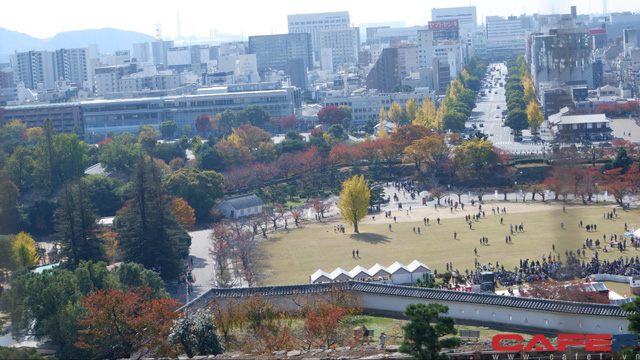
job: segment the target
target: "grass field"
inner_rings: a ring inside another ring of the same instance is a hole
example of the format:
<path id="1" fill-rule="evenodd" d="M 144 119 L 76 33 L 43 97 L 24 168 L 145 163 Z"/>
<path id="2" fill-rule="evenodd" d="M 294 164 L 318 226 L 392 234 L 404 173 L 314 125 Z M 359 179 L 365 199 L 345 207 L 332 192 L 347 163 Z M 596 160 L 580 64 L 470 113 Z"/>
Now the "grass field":
<path id="1" fill-rule="evenodd" d="M 577 251 L 587 238 L 602 240 L 603 234 L 623 234 L 624 224 L 640 226 L 640 211 L 634 210 L 625 212 L 619 211 L 619 218 L 614 220 L 603 219 L 603 214 L 612 208 L 598 206 L 588 207 L 568 207 L 564 213 L 560 206 L 535 205 L 535 211 L 490 215 L 491 204 L 484 208 L 488 216 L 473 223 L 473 230 L 465 222 L 464 216 L 478 210 L 466 206 L 467 211 L 451 216 L 459 216 L 442 220 L 439 226 L 432 216 L 429 226 L 424 226 L 421 215 L 416 210 L 415 221 L 405 216 L 403 211 L 394 211 L 393 215 L 404 216 L 403 222 L 393 223 L 390 219 L 377 218 L 375 222 L 369 217 L 360 226 L 360 234 L 354 234 L 350 226 L 346 226 L 346 234 L 334 233 L 333 226 L 340 223 L 338 217 L 322 223 L 309 224 L 301 228 L 273 233 L 260 246 L 264 257 L 265 285 L 300 284 L 309 282 L 309 276 L 318 269 L 330 272 L 339 266 L 348 271 L 358 264 L 368 269 L 377 262 L 386 267 L 397 261 L 406 265 L 416 259 L 424 263 L 432 270 L 445 271 L 445 263 L 452 262 L 455 270 L 473 269 L 475 257 L 482 264 L 498 262 L 508 270 L 519 264 L 519 260 L 528 258 L 542 261 L 542 254 L 548 255 L 552 250 L 552 244 L 565 261 L 565 250 Z M 505 236 L 510 234 L 509 224 L 524 224 L 524 232 L 512 234 L 512 244 L 505 244 Z M 617 250 L 606 253 L 598 250 L 600 260 L 618 258 L 621 254 Z M 577 225 L 581 219 L 584 224 L 596 224 L 598 231 L 588 233 Z M 640 252 L 629 246 L 622 256 L 640 256 Z M 489 246 L 480 246 L 479 239 L 483 236 L 489 237 Z M 356 248 L 360 251 L 360 259 L 354 259 L 351 252 Z M 590 261 L 593 252 L 587 250 L 585 261 Z M 421 236 L 413 232 L 413 227 L 421 227 Z M 504 225 L 500 224 L 500 217 L 504 217 Z M 457 232 L 457 241 L 453 237 L 453 231 Z M 478 249 L 478 256 L 474 256 L 474 248 Z M 387 226 L 392 222 L 392 232 Z M 506 207 L 515 208 L 513 203 Z M 564 229 L 559 225 L 564 221 Z M 449 213 L 448 209 L 441 214 Z"/>
<path id="2" fill-rule="evenodd" d="M 347 323 L 350 328 L 364 325 L 367 329 L 374 330 L 374 335 L 372 343 L 376 344 L 379 343 L 379 336 L 383 331 L 387 336 L 387 344 L 390 345 L 394 344 L 399 345 L 402 340 L 403 331 L 401 327 L 409 321 L 385 317 L 362 315 L 357 315 L 350 318 Z M 480 335 L 478 341 L 491 341 L 492 337 L 505 331 L 490 329 L 486 327 L 463 325 L 456 325 L 457 330 L 475 330 L 480 331 Z M 516 332 L 526 338 L 531 337 L 532 336 L 524 333 Z M 515 333 L 511 331 L 508 333 Z"/>

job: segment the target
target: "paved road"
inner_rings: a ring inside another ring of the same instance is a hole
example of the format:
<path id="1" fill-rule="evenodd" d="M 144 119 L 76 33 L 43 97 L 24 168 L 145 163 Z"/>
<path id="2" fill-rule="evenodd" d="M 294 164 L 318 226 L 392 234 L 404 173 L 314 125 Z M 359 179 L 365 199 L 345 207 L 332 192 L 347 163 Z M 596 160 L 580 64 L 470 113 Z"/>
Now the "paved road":
<path id="1" fill-rule="evenodd" d="M 189 232 L 192 242 L 190 249 L 190 253 L 187 262 L 191 261 L 192 271 L 196 281 L 192 285 L 192 290 L 191 294 L 187 294 L 186 288 L 181 286 L 171 292 L 172 298 L 177 299 L 184 303 L 191 301 L 211 288 L 215 286 L 215 262 L 208 253 L 210 246 L 210 242 L 209 237 L 212 230 L 202 230 L 198 231 Z"/>
<path id="2" fill-rule="evenodd" d="M 487 95 L 478 98 L 476 105 L 469 122 L 465 125 L 471 128 L 474 124 L 478 130 L 490 136 L 489 140 L 493 142 L 496 147 L 503 149 L 513 154 L 544 153 L 548 148 L 539 143 L 533 143 L 530 130 L 523 130 L 523 142 L 514 142 L 511 129 L 507 126 L 503 126 L 502 112 L 506 110 L 506 103 L 504 87 L 501 87 L 495 83 L 505 83 L 507 73 L 507 69 L 505 63 L 493 63 L 488 66 L 496 68 L 496 70 L 492 72 L 483 80 L 490 85 L 482 87 Z M 542 139 L 549 143 L 552 139 L 551 134 L 546 132 L 541 134 Z M 544 128 L 545 124 L 541 127 Z"/>

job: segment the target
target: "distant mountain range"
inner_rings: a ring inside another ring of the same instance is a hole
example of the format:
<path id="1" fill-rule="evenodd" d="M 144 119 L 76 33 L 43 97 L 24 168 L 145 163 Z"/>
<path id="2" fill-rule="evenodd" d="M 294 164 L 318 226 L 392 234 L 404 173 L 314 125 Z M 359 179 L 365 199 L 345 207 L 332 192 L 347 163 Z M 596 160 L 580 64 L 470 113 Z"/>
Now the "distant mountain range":
<path id="1" fill-rule="evenodd" d="M 101 53 L 112 53 L 117 50 L 133 50 L 133 43 L 150 42 L 155 41 L 154 37 L 142 33 L 111 28 L 71 31 L 59 33 L 52 38 L 42 39 L 35 38 L 23 33 L 13 31 L 0 27 L 0 62 L 9 62 L 9 56 L 16 51 L 20 52 L 34 50 L 47 50 L 51 51 L 62 48 L 75 48 L 86 47 L 91 44 L 98 44 L 98 48 Z"/>

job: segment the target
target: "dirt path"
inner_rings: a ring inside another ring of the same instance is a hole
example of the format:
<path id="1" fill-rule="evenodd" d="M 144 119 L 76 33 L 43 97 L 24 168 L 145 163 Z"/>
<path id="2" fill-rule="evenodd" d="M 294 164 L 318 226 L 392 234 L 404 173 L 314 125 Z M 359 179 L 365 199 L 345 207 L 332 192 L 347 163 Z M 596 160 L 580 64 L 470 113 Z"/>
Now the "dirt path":
<path id="1" fill-rule="evenodd" d="M 430 221 L 436 221 L 437 218 L 443 219 L 460 218 L 470 215 L 477 214 L 479 210 L 478 203 L 474 206 L 466 205 L 464 211 L 458 205 L 458 210 L 451 212 L 450 207 L 441 206 L 436 209 L 434 206 L 413 208 L 407 213 L 407 209 L 391 211 L 391 218 L 385 218 L 384 212 L 374 215 L 368 215 L 362 220 L 361 224 L 388 223 L 394 223 L 394 215 L 397 223 L 413 222 L 423 220 L 426 216 Z M 502 209 L 506 208 L 507 214 L 561 210 L 563 206 L 562 202 L 548 202 L 544 203 L 536 201 L 535 202 L 529 201 L 524 203 L 520 202 L 488 202 L 482 205 L 482 210 L 488 215 L 493 215 L 492 208 L 500 207 L 500 213 L 502 213 Z M 323 226 L 343 223 L 343 220 L 336 214 L 333 215 L 323 220 L 321 224 Z M 590 206 L 564 204 L 568 212 L 573 209 L 586 208 Z M 317 224 L 317 222 L 311 222 L 311 224 Z"/>

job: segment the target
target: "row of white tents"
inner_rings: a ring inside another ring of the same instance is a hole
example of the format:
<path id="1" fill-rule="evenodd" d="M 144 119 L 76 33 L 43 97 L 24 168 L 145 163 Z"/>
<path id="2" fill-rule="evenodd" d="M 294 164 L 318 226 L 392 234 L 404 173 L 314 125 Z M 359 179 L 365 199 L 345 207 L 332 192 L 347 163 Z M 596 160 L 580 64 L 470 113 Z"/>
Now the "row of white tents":
<path id="1" fill-rule="evenodd" d="M 367 269 L 359 265 L 355 267 L 349 272 L 340 267 L 329 273 L 319 269 L 310 276 L 310 283 L 314 284 L 318 283 L 342 281 L 352 280 L 371 281 L 381 281 L 385 283 L 400 284 L 405 284 L 412 283 L 419 279 L 423 278 L 425 274 L 431 273 L 429 267 L 417 260 L 415 260 L 406 266 L 398 262 L 393 263 L 390 267 L 385 267 L 377 263 L 369 269 Z"/>

